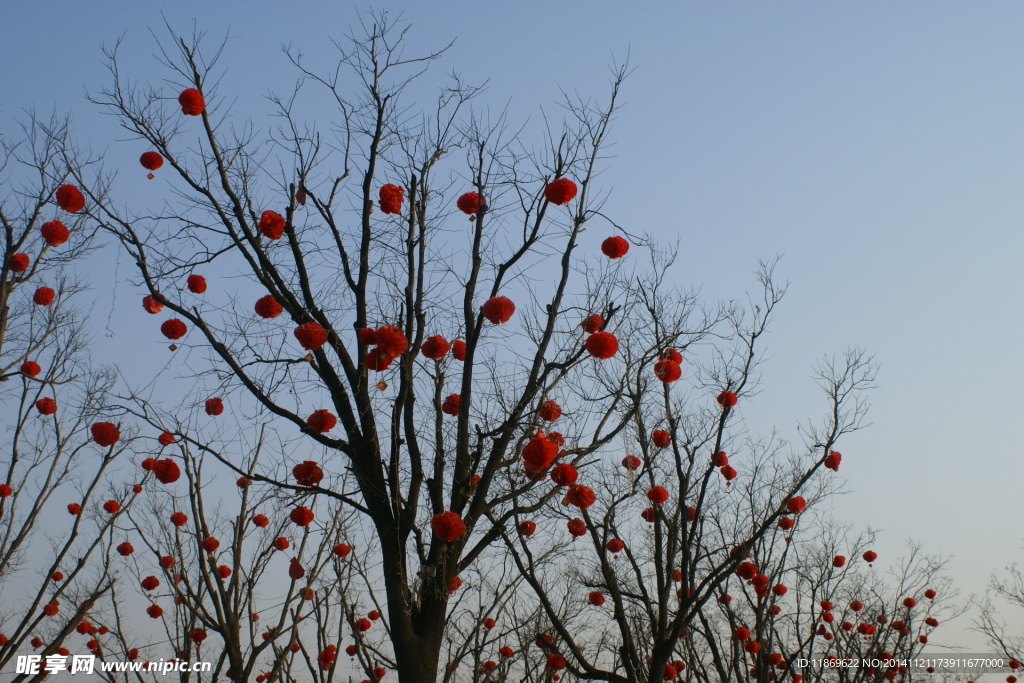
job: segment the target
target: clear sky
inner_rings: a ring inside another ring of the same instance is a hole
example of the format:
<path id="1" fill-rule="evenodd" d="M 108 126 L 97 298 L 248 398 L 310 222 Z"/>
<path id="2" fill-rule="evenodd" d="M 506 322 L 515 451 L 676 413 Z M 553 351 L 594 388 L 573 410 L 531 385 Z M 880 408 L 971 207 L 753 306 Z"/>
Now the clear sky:
<path id="1" fill-rule="evenodd" d="M 490 79 L 486 100 L 498 108 L 508 103 L 514 121 L 554 109 L 561 89 L 599 97 L 605 94 L 610 62 L 627 56 L 634 68 L 612 136 L 616 159 L 603 179 L 612 194 L 606 211 L 628 228 L 681 244 L 675 280 L 700 287 L 708 300 L 739 298 L 754 286 L 756 259 L 784 255 L 778 272 L 792 284 L 767 345 L 773 360 L 763 368 L 765 391 L 744 416 L 757 428 L 776 426 L 793 438 L 795 422 L 823 409 L 810 378 L 812 361 L 857 344 L 875 353 L 882 366 L 868 429 L 845 442 L 841 471 L 852 493 L 834 503 L 837 515 L 884 531 L 877 549 L 884 560 L 913 538 L 930 551 L 955 554 L 953 569 L 965 594 L 982 593 L 992 570 L 1024 558 L 1017 394 L 1024 381 L 1020 354 L 1024 284 L 1019 265 L 1024 243 L 1024 132 L 1024 4 L 1017 2 L 880 1 L 793 2 L 746 2 L 398 2 L 374 6 L 401 13 L 413 24 L 412 45 L 430 49 L 458 39 L 438 74 L 456 68 L 472 83 Z M 155 82 L 161 77 L 149 28 L 165 36 L 161 12 L 178 31 L 190 32 L 192 20 L 216 37 L 230 32 L 223 89 L 238 93 L 236 112 L 267 111 L 260 98 L 270 90 L 285 92 L 294 77 L 279 48 L 289 42 L 327 63 L 331 36 L 341 37 L 356 18 L 354 6 L 343 2 L 93 2 L 11 2 L 0 25 L 0 61 L 4 69 L 0 124 L 8 132 L 22 107 L 75 112 L 79 135 L 101 151 L 123 134 L 84 101 L 84 92 L 108 83 L 99 47 L 124 35 L 131 76 Z M 95 266 L 96 318 L 105 320 L 112 310 L 109 268 Z M 116 324 L 112 338 L 97 330 L 101 358 L 123 357 L 132 339 Z M 138 149 L 112 147 L 111 164 L 136 164 Z M 141 308 L 117 319 L 140 322 Z"/>

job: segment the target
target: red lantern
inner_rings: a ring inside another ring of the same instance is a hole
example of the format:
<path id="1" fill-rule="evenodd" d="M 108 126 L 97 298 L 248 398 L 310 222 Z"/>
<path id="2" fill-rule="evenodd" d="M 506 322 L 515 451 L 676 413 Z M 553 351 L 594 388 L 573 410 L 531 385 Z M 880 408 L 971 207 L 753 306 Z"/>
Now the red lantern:
<path id="1" fill-rule="evenodd" d="M 177 340 L 182 338 L 187 332 L 187 328 L 184 322 L 176 318 L 172 318 L 163 322 L 160 328 L 162 334 L 167 338 L 171 340 Z"/>
<path id="2" fill-rule="evenodd" d="M 450 394 L 443 402 L 441 408 L 442 412 L 448 415 L 456 416 L 459 413 L 461 401 L 461 396 L 458 394 Z"/>
<path id="3" fill-rule="evenodd" d="M 150 295 L 145 295 L 142 302 L 144 310 L 151 314 L 156 314 L 163 310 L 164 305 L 157 297 Z"/>
<path id="4" fill-rule="evenodd" d="M 788 588 L 782 584 L 777 584 L 772 587 L 772 593 L 779 597 L 784 596 L 788 592 Z"/>
<path id="5" fill-rule="evenodd" d="M 265 237 L 272 240 L 278 240 L 283 236 L 286 225 L 284 218 L 278 212 L 271 210 L 266 210 L 262 212 L 258 227 L 259 233 Z"/>
<path id="6" fill-rule="evenodd" d="M 123 542 L 116 547 L 117 552 L 122 556 L 126 557 L 131 555 L 134 551 L 133 546 L 128 542 Z"/>
<path id="7" fill-rule="evenodd" d="M 146 613 L 153 619 L 157 619 L 161 617 L 163 613 L 163 611 L 161 607 L 155 604 L 153 604 L 146 609 Z"/>
<path id="8" fill-rule="evenodd" d="M 85 204 L 85 199 L 82 193 L 76 186 L 69 184 L 64 184 L 57 188 L 55 195 L 55 199 L 58 206 L 65 211 L 72 213 L 76 213 L 82 210 Z"/>
<path id="9" fill-rule="evenodd" d="M 605 601 L 605 597 L 601 591 L 593 591 L 588 594 L 588 603 L 594 606 L 599 606 L 603 605 Z"/>
<path id="10" fill-rule="evenodd" d="M 11 272 L 16 273 L 21 273 L 26 271 L 30 263 L 30 260 L 27 254 L 21 253 L 16 253 L 11 255 L 8 261 L 8 267 Z"/>
<path id="11" fill-rule="evenodd" d="M 546 400 L 541 405 L 537 415 L 543 420 L 548 421 L 553 421 L 559 418 L 563 412 L 560 407 L 554 400 Z"/>
<path id="12" fill-rule="evenodd" d="M 664 383 L 668 384 L 676 381 L 681 378 L 682 371 L 679 363 L 668 360 L 658 360 L 654 366 L 654 372 L 657 378 Z"/>
<path id="13" fill-rule="evenodd" d="M 141 580 L 141 586 L 145 591 L 150 592 L 156 589 L 161 584 L 158 578 L 154 576 L 148 576 Z"/>
<path id="14" fill-rule="evenodd" d="M 551 203 L 557 205 L 564 205 L 573 199 L 577 193 L 577 186 L 572 180 L 563 177 L 555 179 L 548 184 L 545 189 L 545 198 Z"/>
<path id="15" fill-rule="evenodd" d="M 671 443 L 671 436 L 667 431 L 658 429 L 652 432 L 652 441 L 657 448 L 667 448 Z"/>
<path id="16" fill-rule="evenodd" d="M 0 484 L 0 499 L 6 498 L 12 495 L 13 491 L 9 485 L 5 484 Z"/>
<path id="17" fill-rule="evenodd" d="M 668 492 L 664 487 L 658 486 L 654 486 L 647 492 L 647 498 L 655 505 L 660 505 L 667 501 L 669 496 Z"/>
<path id="18" fill-rule="evenodd" d="M 401 207 L 404 196 L 404 188 L 393 184 L 384 184 L 379 191 L 379 204 L 383 213 L 388 214 L 397 214 L 401 212 Z"/>
<path id="19" fill-rule="evenodd" d="M 621 552 L 624 548 L 624 543 L 620 540 L 616 538 L 611 538 L 606 544 L 606 549 L 610 552 L 614 554 Z"/>
<path id="20" fill-rule="evenodd" d="M 714 467 L 723 467 L 728 466 L 729 462 L 727 454 L 723 451 L 718 451 L 717 453 L 712 455 L 712 463 Z"/>
<path id="21" fill-rule="evenodd" d="M 333 551 L 336 556 L 343 559 L 348 556 L 351 550 L 350 546 L 344 543 L 339 543 L 334 546 Z"/>
<path id="22" fill-rule="evenodd" d="M 624 256 L 629 251 L 629 243 L 622 236 L 612 236 L 605 239 L 601 246 L 601 250 L 605 255 L 611 259 L 618 259 Z"/>
<path id="23" fill-rule="evenodd" d="M 154 151 L 147 151 L 142 154 L 139 160 L 142 167 L 149 171 L 154 171 L 160 168 L 163 164 L 163 157 L 158 153 Z M 153 178 L 151 172 L 148 177 Z"/>
<path id="24" fill-rule="evenodd" d="M 283 308 L 272 295 L 267 294 L 256 301 L 254 308 L 255 312 L 261 317 L 265 319 L 270 319 L 275 318 L 282 313 Z"/>
<path id="25" fill-rule="evenodd" d="M 298 484 L 302 486 L 315 486 L 319 485 L 325 475 L 316 462 L 306 460 L 294 466 L 292 472 Z"/>
<path id="26" fill-rule="evenodd" d="M 408 339 L 402 330 L 396 327 L 384 325 L 377 329 L 375 333 L 376 343 L 379 351 L 392 358 L 396 358 L 401 355 L 408 349 L 409 345 Z"/>
<path id="27" fill-rule="evenodd" d="M 905 607 L 909 609 L 915 607 L 917 603 L 915 599 L 911 597 L 907 597 L 901 602 Z"/>
<path id="28" fill-rule="evenodd" d="M 178 98 L 178 102 L 182 108 L 183 115 L 196 116 L 202 114 L 205 108 L 205 101 L 200 91 L 194 88 L 187 88 L 181 92 Z"/>
<path id="29" fill-rule="evenodd" d="M 318 349 L 326 343 L 328 338 L 328 332 L 316 322 L 307 322 L 295 328 L 294 335 L 304 349 L 314 351 Z"/>
<path id="30" fill-rule="evenodd" d="M 733 638 L 739 641 L 745 641 L 749 639 L 750 635 L 749 630 L 745 627 L 741 627 L 736 628 L 733 632 Z"/>
<path id="31" fill-rule="evenodd" d="M 337 417 L 325 409 L 318 409 L 311 414 L 307 419 L 307 424 L 315 431 L 319 433 L 326 433 L 335 427 L 337 423 Z"/>
<path id="32" fill-rule="evenodd" d="M 752 580 L 757 573 L 757 566 L 752 562 L 748 561 L 744 561 L 737 566 L 736 573 L 739 577 L 745 580 Z"/>
<path id="33" fill-rule="evenodd" d="M 259 514 L 255 514 L 251 519 L 252 523 L 259 528 L 266 528 L 269 524 L 269 519 L 265 515 Z"/>
<path id="34" fill-rule="evenodd" d="M 486 206 L 486 200 L 476 192 L 467 192 L 460 196 L 457 201 L 457 208 L 465 214 L 473 215 L 479 212 L 481 205 Z"/>
<path id="35" fill-rule="evenodd" d="M 154 462 L 152 471 L 157 480 L 164 484 L 170 484 L 175 482 L 179 479 L 181 474 L 180 469 L 174 460 L 168 458 L 166 459 L 159 459 Z"/>
<path id="36" fill-rule="evenodd" d="M 71 503 L 66 506 L 70 515 L 76 516 L 80 514 L 81 510 L 81 506 L 77 503 Z"/>
<path id="37" fill-rule="evenodd" d="M 167 432 L 163 432 L 158 438 L 158 442 L 159 442 L 161 446 L 167 446 L 175 441 L 175 436 Z"/>
<path id="38" fill-rule="evenodd" d="M 874 562 L 877 558 L 877 554 L 873 551 L 869 550 L 863 554 L 863 559 L 869 563 Z"/>
<path id="39" fill-rule="evenodd" d="M 838 471 L 841 461 L 841 453 L 832 450 L 825 458 L 823 463 L 826 468 L 834 471 Z"/>
<path id="40" fill-rule="evenodd" d="M 793 496 L 787 500 L 786 505 L 787 511 L 792 514 L 800 514 L 806 509 L 806 502 L 804 498 L 800 496 Z"/>
<path id="41" fill-rule="evenodd" d="M 49 246 L 54 247 L 64 243 L 69 239 L 70 234 L 68 229 L 60 220 L 54 220 L 42 224 L 40 231 L 43 239 Z"/>
<path id="42" fill-rule="evenodd" d="M 223 413 L 224 409 L 222 398 L 217 397 L 206 399 L 205 404 L 205 413 L 211 416 L 217 416 Z"/>
<path id="43" fill-rule="evenodd" d="M 581 324 L 582 327 L 587 334 L 592 334 L 600 331 L 604 325 L 604 321 L 602 316 L 598 314 L 591 314 L 584 319 Z"/>
<path id="44" fill-rule="evenodd" d="M 721 468 L 720 472 L 727 482 L 730 482 L 738 476 L 737 470 L 728 464 L 727 466 Z"/>
<path id="45" fill-rule="evenodd" d="M 44 397 L 36 401 L 35 405 L 38 412 L 42 415 L 51 415 L 56 413 L 57 409 L 57 405 L 54 399 L 49 397 Z"/>
<path id="46" fill-rule="evenodd" d="M 585 343 L 585 347 L 588 353 L 594 357 L 603 360 L 613 357 L 618 352 L 618 343 L 617 339 L 612 333 L 605 331 L 599 331 L 589 336 Z"/>
<path id="47" fill-rule="evenodd" d="M 935 590 L 931 589 L 927 589 L 924 593 L 924 595 L 927 599 L 932 600 L 936 597 L 937 594 Z"/>
<path id="48" fill-rule="evenodd" d="M 533 521 L 525 520 L 520 522 L 518 526 L 518 530 L 523 536 L 528 537 L 532 536 L 536 529 L 536 525 Z"/>
<path id="49" fill-rule="evenodd" d="M 293 580 L 298 580 L 304 577 L 305 573 L 304 569 L 299 562 L 297 558 L 292 558 L 290 562 L 289 571 L 289 577 Z"/>
<path id="50" fill-rule="evenodd" d="M 314 519 L 314 514 L 308 507 L 300 506 L 290 510 L 289 517 L 292 522 L 301 527 L 307 527 Z"/>
<path id="51" fill-rule="evenodd" d="M 98 422 L 91 426 L 92 440 L 102 447 L 108 447 L 114 445 L 119 439 L 119 431 L 115 425 L 109 422 Z"/>
<path id="52" fill-rule="evenodd" d="M 846 557 L 842 555 L 838 555 L 833 558 L 832 563 L 834 567 L 839 568 L 845 565 L 846 561 Z"/>
<path id="53" fill-rule="evenodd" d="M 570 534 L 574 537 L 578 537 L 582 536 L 586 533 L 587 529 L 586 525 L 582 519 L 574 518 L 567 522 L 567 528 Z"/>
<path id="54" fill-rule="evenodd" d="M 506 658 L 511 657 L 514 653 L 513 649 L 509 646 L 505 645 L 507 646 L 503 646 L 499 649 L 499 653 L 502 658 Z"/>
<path id="55" fill-rule="evenodd" d="M 538 474 L 551 465 L 558 453 L 558 446 L 545 437 L 539 428 L 523 448 L 522 455 L 527 473 L 532 475 Z"/>
<path id="56" fill-rule="evenodd" d="M 459 576 L 455 576 L 450 580 L 448 587 L 449 593 L 452 594 L 458 590 L 462 585 L 462 581 Z"/>
<path id="57" fill-rule="evenodd" d="M 431 527 L 434 535 L 443 541 L 449 543 L 454 541 L 464 535 L 466 531 L 466 525 L 458 514 L 449 510 L 440 514 L 434 515 L 431 521 Z"/>
<path id="58" fill-rule="evenodd" d="M 195 274 L 190 274 L 187 279 L 187 287 L 191 293 L 202 294 L 207 290 L 207 284 L 206 280 L 203 276 Z"/>
<path id="59" fill-rule="evenodd" d="M 728 409 L 736 405 L 738 401 L 736 394 L 729 390 L 725 390 L 720 393 L 716 399 L 716 401 L 726 409 Z"/>
<path id="60" fill-rule="evenodd" d="M 460 361 L 464 361 L 466 356 L 466 342 L 462 340 L 456 340 L 452 342 L 452 354 L 455 359 Z"/>
<path id="61" fill-rule="evenodd" d="M 633 455 L 627 455 L 622 459 L 621 463 L 626 469 L 630 471 L 634 471 L 638 469 L 641 465 L 641 461 L 637 456 Z"/>
<path id="62" fill-rule="evenodd" d="M 570 486 L 574 484 L 578 477 L 578 473 L 575 467 L 567 463 L 562 463 L 554 467 L 550 473 L 551 478 L 558 486 Z"/>
<path id="63" fill-rule="evenodd" d="M 109 514 L 116 514 L 120 509 L 120 504 L 115 500 L 107 500 L 103 505 L 103 510 Z"/>
<path id="64" fill-rule="evenodd" d="M 33 302 L 40 306 L 50 306 L 53 302 L 55 298 L 55 291 L 51 288 L 44 286 L 40 286 L 35 292 L 33 296 Z"/>
<path id="65" fill-rule="evenodd" d="M 853 612 L 858 612 L 863 608 L 863 604 L 859 601 L 855 600 L 850 603 L 850 607 Z"/>
<path id="66" fill-rule="evenodd" d="M 502 296 L 497 296 L 487 300 L 482 307 L 482 313 L 485 318 L 493 324 L 504 324 L 511 318 L 515 310 L 515 305 L 509 298 Z"/>
<path id="67" fill-rule="evenodd" d="M 430 337 L 422 344 L 421 349 L 422 354 L 427 358 L 434 360 L 440 360 L 447 354 L 451 346 L 442 336 L 436 335 Z"/>
<path id="68" fill-rule="evenodd" d="M 657 513 L 656 508 L 650 507 L 644 509 L 641 513 L 641 518 L 647 522 L 652 524 L 656 521 L 657 517 Z"/>

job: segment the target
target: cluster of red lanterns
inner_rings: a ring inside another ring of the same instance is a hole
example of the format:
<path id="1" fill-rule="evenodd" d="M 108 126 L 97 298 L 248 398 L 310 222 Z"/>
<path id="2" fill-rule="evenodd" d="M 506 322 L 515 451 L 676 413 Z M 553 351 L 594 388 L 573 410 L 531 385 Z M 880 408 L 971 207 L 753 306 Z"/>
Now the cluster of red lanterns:
<path id="1" fill-rule="evenodd" d="M 670 348 L 663 352 L 654 366 L 654 372 L 656 377 L 662 382 L 667 384 L 675 382 L 681 377 L 682 373 L 681 364 L 683 360 L 682 355 L 674 349 Z"/>
<path id="2" fill-rule="evenodd" d="M 404 332 L 397 327 L 385 325 L 375 329 L 365 328 L 358 332 L 359 342 L 370 348 L 364 357 L 364 361 L 368 369 L 376 371 L 385 371 L 393 361 L 403 354 L 409 348 L 409 342 Z"/>

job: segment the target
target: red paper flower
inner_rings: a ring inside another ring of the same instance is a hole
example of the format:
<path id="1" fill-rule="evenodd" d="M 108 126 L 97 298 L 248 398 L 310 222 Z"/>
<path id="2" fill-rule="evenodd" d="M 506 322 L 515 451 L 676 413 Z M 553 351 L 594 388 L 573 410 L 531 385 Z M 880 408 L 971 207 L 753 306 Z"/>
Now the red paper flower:
<path id="1" fill-rule="evenodd" d="M 476 192 L 467 192 L 460 196 L 457 201 L 457 208 L 465 214 L 473 215 L 478 213 L 480 208 L 481 204 L 486 205 L 486 200 Z"/>
<path id="2" fill-rule="evenodd" d="M 572 180 L 563 177 L 555 179 L 548 184 L 545 189 L 545 196 L 547 200 L 553 204 L 560 205 L 564 205 L 573 199 L 577 193 L 577 186 Z"/>
<path id="3" fill-rule="evenodd" d="M 434 515 L 431 521 L 431 527 L 434 534 L 443 541 L 450 543 L 463 536 L 466 531 L 466 525 L 458 514 L 450 511 Z"/>
<path id="4" fill-rule="evenodd" d="M 278 212 L 271 210 L 266 210 L 262 212 L 258 227 L 259 233 L 265 237 L 272 240 L 278 240 L 283 236 L 286 225 L 284 218 Z"/>
<path id="5" fill-rule="evenodd" d="M 196 116 L 202 114 L 205 108 L 205 101 L 200 91 L 194 88 L 187 88 L 181 92 L 178 98 L 178 102 L 182 108 L 183 115 Z"/>
<path id="6" fill-rule="evenodd" d="M 76 213 L 82 210 L 85 204 L 85 199 L 82 193 L 76 186 L 69 184 L 64 184 L 57 188 L 55 195 L 55 201 L 60 208 L 70 213 Z"/>
<path id="7" fill-rule="evenodd" d="M 119 439 L 119 431 L 115 425 L 109 422 L 98 422 L 91 426 L 92 440 L 102 447 L 108 447 L 114 445 Z"/>
<path id="8" fill-rule="evenodd" d="M 303 506 L 293 508 L 288 515 L 292 522 L 301 527 L 307 527 L 314 519 L 314 514 L 310 509 Z"/>
<path id="9" fill-rule="evenodd" d="M 319 485 L 325 475 L 316 462 L 306 460 L 294 466 L 292 472 L 298 484 L 302 486 L 314 486 Z"/>
<path id="10" fill-rule="evenodd" d="M 603 360 L 613 357 L 618 352 L 618 343 L 617 339 L 612 333 L 605 331 L 601 331 L 593 334 L 588 337 L 585 343 L 585 347 L 588 353 L 594 357 Z"/>
<path id="11" fill-rule="evenodd" d="M 54 220 L 42 224 L 40 231 L 43 239 L 49 246 L 54 247 L 64 243 L 69 239 L 70 234 L 68 229 L 60 220 Z"/>
<path id="12" fill-rule="evenodd" d="M 515 305 L 509 298 L 502 296 L 498 296 L 487 300 L 483 305 L 481 310 L 484 317 L 493 324 L 504 324 L 510 319 L 515 311 Z"/>
<path id="13" fill-rule="evenodd" d="M 40 286 L 35 292 L 33 296 L 33 302 L 40 306 L 50 306 L 53 302 L 55 298 L 55 291 L 51 288 L 44 286 Z"/>
<path id="14" fill-rule="evenodd" d="M 8 267 L 11 272 L 16 273 L 21 273 L 26 271 L 30 263 L 30 260 L 27 254 L 21 253 L 16 253 L 11 255 L 8 261 Z"/>
<path id="15" fill-rule="evenodd" d="M 181 339 L 187 332 L 187 328 L 184 322 L 176 318 L 172 318 L 163 322 L 160 328 L 162 334 L 167 338 L 173 340 Z"/>
<path id="16" fill-rule="evenodd" d="M 605 255 L 611 259 L 618 259 L 624 256 L 629 251 L 629 243 L 622 236 L 612 236 L 605 239 L 601 246 L 601 250 Z"/>
<path id="17" fill-rule="evenodd" d="M 142 154 L 139 160 L 142 167 L 149 171 L 154 171 L 160 168 L 163 164 L 163 157 L 158 153 L 154 151 L 147 151 Z"/>
<path id="18" fill-rule="evenodd" d="M 316 322 L 307 322 L 295 328 L 294 335 L 304 349 L 314 351 L 320 348 L 328 340 L 328 332 Z"/>
<path id="19" fill-rule="evenodd" d="M 254 308 L 255 312 L 261 317 L 265 319 L 270 319 L 275 318 L 282 313 L 283 308 L 272 295 L 267 294 L 256 301 Z"/>
<path id="20" fill-rule="evenodd" d="M 315 432 L 324 433 L 328 432 L 336 426 L 337 422 L 337 417 L 325 409 L 318 409 L 311 414 L 307 419 L 307 423 Z"/>

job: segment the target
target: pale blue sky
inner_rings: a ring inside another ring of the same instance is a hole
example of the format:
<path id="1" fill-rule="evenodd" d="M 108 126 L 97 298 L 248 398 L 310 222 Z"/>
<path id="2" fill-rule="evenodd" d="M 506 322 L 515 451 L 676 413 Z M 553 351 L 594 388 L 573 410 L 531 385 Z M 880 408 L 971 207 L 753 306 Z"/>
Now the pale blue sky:
<path id="1" fill-rule="evenodd" d="M 954 568 L 965 593 L 982 592 L 991 570 L 1024 558 L 1017 429 L 1024 284 L 1019 271 L 1024 219 L 1021 115 L 1024 110 L 1024 4 L 1016 2 L 930 2 L 484 3 L 396 2 L 386 5 L 413 23 L 413 47 L 432 48 L 458 38 L 438 75 L 455 67 L 472 83 L 490 79 L 486 100 L 522 121 L 542 104 L 552 113 L 560 88 L 603 97 L 613 55 L 635 66 L 612 137 L 617 159 L 603 179 L 612 193 L 606 211 L 633 231 L 647 231 L 682 244 L 677 282 L 701 286 L 707 299 L 735 299 L 751 288 L 757 259 L 784 254 L 778 273 L 793 283 L 767 344 L 773 359 L 764 369 L 765 392 L 744 416 L 758 429 L 776 425 L 793 437 L 796 419 L 819 414 L 821 406 L 809 377 L 813 360 L 858 344 L 875 353 L 882 366 L 869 429 L 846 441 L 841 472 L 853 493 L 835 503 L 837 515 L 884 530 L 878 549 L 882 563 L 912 537 L 934 552 L 956 553 Z M 123 35 L 132 76 L 159 79 L 147 26 L 162 34 L 161 10 L 179 31 L 189 31 L 193 17 L 214 36 L 231 31 L 224 90 L 239 93 L 235 111 L 258 106 L 267 90 L 285 91 L 293 76 L 279 46 L 292 41 L 314 57 L 330 57 L 329 35 L 341 36 L 356 17 L 352 4 L 338 2 L 97 2 L 17 3 L 5 8 L 0 37 L 4 90 L 0 118 L 4 131 L 23 106 L 74 111 L 80 135 L 101 150 L 122 134 L 83 101 L 84 88 L 106 84 L 99 45 Z M 135 172 L 138 149 L 113 145 L 107 161 Z M 96 269 L 97 320 L 109 314 L 110 281 Z M 131 341 L 123 334 L 106 341 L 111 360 Z M 141 320 L 142 309 L 114 317 L 128 325 Z"/>

